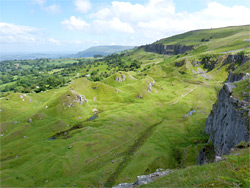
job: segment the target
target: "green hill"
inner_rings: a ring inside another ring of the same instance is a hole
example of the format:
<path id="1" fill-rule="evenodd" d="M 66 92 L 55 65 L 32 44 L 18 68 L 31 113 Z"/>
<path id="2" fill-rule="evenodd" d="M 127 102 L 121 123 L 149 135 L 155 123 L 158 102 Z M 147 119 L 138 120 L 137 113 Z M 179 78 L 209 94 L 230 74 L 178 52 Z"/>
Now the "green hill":
<path id="1" fill-rule="evenodd" d="M 185 177 L 175 184 L 168 184 L 175 186 L 190 186 L 195 183 L 199 186 L 210 186 L 216 175 L 213 175 L 208 181 L 201 176 L 206 176 L 206 172 L 211 173 L 211 169 L 222 168 L 225 173 L 218 174 L 224 177 L 232 177 L 227 168 L 231 160 L 241 167 L 238 175 L 242 176 L 247 170 L 246 152 L 242 151 L 236 162 L 234 156 L 226 162 L 199 167 L 195 166 L 200 150 L 205 147 L 209 149 L 210 155 L 209 162 L 213 162 L 214 152 L 212 143 L 208 142 L 209 136 L 204 133 L 206 120 L 217 98 L 218 93 L 228 77 L 229 71 L 234 71 L 233 74 L 249 73 L 250 51 L 244 39 L 248 39 L 247 31 L 250 26 L 242 26 L 208 30 L 194 31 L 155 42 L 168 45 L 194 45 L 194 49 L 184 54 L 169 55 L 147 52 L 143 47 L 119 54 L 110 55 L 102 59 L 90 62 L 80 59 L 60 60 L 67 63 L 64 68 L 55 67 L 48 75 L 61 76 L 67 75 L 71 82 L 53 87 L 47 84 L 41 92 L 35 93 L 36 89 L 31 89 L 29 93 L 23 93 L 11 91 L 5 92 L 0 99 L 1 133 L 1 187 L 111 187 L 123 182 L 135 182 L 137 175 L 150 174 L 159 168 L 175 170 L 173 174 L 160 180 L 148 186 L 166 186 L 168 181 L 184 174 Z M 242 99 L 242 92 L 247 86 L 247 81 L 242 81 L 235 91 L 235 95 Z M 31 81 L 37 77 L 32 71 L 20 69 L 20 78 L 22 72 L 27 72 Z M 7 68 L 1 64 L 1 77 L 9 74 Z M 192 173 L 200 175 L 199 183 L 195 178 L 186 183 Z M 25 87 L 23 79 L 18 80 L 18 76 L 14 74 L 17 83 Z M 54 62 L 49 60 L 43 62 L 44 68 Z M 206 42 L 200 42 L 203 38 L 207 39 L 211 35 L 212 39 Z M 246 49 L 234 52 L 222 53 L 227 51 L 238 50 L 242 48 Z M 20 66 L 25 66 L 20 62 Z"/>
<path id="2" fill-rule="evenodd" d="M 127 50 L 134 48 L 133 46 L 123 46 L 117 45 L 114 45 L 110 46 L 97 46 L 89 48 L 81 52 L 79 52 L 73 56 L 76 58 L 85 57 L 93 57 L 95 55 L 100 55 L 104 56 L 109 55 L 115 53 L 116 53 Z"/>

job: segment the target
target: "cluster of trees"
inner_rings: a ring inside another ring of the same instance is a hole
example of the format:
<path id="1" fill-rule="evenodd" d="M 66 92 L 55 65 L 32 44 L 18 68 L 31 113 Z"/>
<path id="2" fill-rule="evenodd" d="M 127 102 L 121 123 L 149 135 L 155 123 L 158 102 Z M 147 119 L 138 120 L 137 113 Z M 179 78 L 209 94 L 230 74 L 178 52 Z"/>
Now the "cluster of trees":
<path id="1" fill-rule="evenodd" d="M 140 68 L 142 63 L 137 60 L 126 59 L 124 56 L 125 54 L 123 53 L 121 54 L 114 54 L 107 56 L 103 59 L 101 60 L 97 60 L 93 63 L 94 67 L 98 67 L 100 64 L 104 63 L 108 65 L 108 66 L 107 70 L 103 72 L 99 72 L 99 69 L 92 71 L 90 74 L 91 76 L 87 78 L 92 81 L 100 81 L 108 77 L 116 72 L 121 71 L 127 71 L 125 72 L 131 71 L 135 71 Z M 87 71 L 88 73 L 88 70 Z"/>
<path id="2" fill-rule="evenodd" d="M 56 76 L 52 75 L 46 74 L 35 78 L 30 75 L 25 77 L 23 77 L 16 81 L 15 83 L 7 85 L 0 91 L 5 92 L 10 91 L 26 93 L 35 92 L 39 92 L 44 91 L 48 89 L 56 88 L 64 85 L 66 82 L 65 78 L 61 76 L 55 75 Z"/>
<path id="3" fill-rule="evenodd" d="M 46 91 L 44 90 L 60 87 L 64 85 L 76 77 L 76 73 L 82 73 L 78 76 L 85 77 L 86 75 L 88 79 L 94 81 L 100 81 L 108 77 L 114 73 L 120 71 L 134 71 L 140 69 L 142 63 L 137 60 L 129 59 L 125 57 L 123 52 L 123 54 L 115 54 L 107 56 L 102 59 L 76 59 L 74 63 L 62 63 L 63 60 L 53 60 L 45 58 L 41 59 L 32 60 L 8 61 L 4 61 L 0 62 L 0 85 L 5 84 L 5 86 L 0 88 L 2 92 L 12 91 L 17 92 L 25 92 L 23 93 Z M 104 70 L 100 71 L 99 67 L 105 63 L 108 67 Z"/>
<path id="4" fill-rule="evenodd" d="M 137 60 L 126 60 L 125 58 L 121 58 L 125 55 L 123 54 L 116 54 L 108 56 L 104 59 L 107 64 L 109 69 L 116 68 L 118 68 L 118 71 L 135 71 L 135 70 L 140 68 L 142 63 Z"/>
<path id="5" fill-rule="evenodd" d="M 44 59 L 35 59 L 37 60 L 19 61 L 15 61 L 17 60 L 11 61 L 9 60 L 0 62 L 0 85 L 4 84 L 7 86 L 1 87 L 1 92 L 5 92 L 9 91 L 29 93 L 30 92 L 38 92 L 43 91 L 47 89 L 56 88 L 62 86 L 70 80 L 70 76 L 80 69 L 86 69 L 88 65 L 90 65 L 92 61 L 88 60 L 78 59 L 75 63 L 59 64 L 53 64 L 54 60 Z M 50 74 L 49 72 L 55 69 L 62 69 L 62 71 L 57 72 Z M 57 63 L 61 63 L 60 61 Z"/>

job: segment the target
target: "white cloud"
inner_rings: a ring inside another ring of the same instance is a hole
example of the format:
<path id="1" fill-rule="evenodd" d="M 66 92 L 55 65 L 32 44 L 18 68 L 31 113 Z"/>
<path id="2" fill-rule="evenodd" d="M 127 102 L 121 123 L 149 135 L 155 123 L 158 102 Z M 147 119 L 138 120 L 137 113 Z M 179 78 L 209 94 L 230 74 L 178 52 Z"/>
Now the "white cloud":
<path id="1" fill-rule="evenodd" d="M 84 29 L 88 28 L 89 24 L 88 24 L 83 20 L 80 18 L 76 18 L 75 16 L 71 16 L 70 19 L 66 19 L 60 23 L 63 25 L 68 29 L 71 30 L 86 30 Z"/>
<path id="2" fill-rule="evenodd" d="M 89 0 L 74 0 L 74 5 L 76 6 L 76 10 L 83 13 L 87 13 L 91 8 L 91 4 Z"/>
<path id="3" fill-rule="evenodd" d="M 53 4 L 46 6 L 47 2 L 46 0 L 33 0 L 34 5 L 35 4 L 38 4 L 40 6 L 41 10 L 54 14 L 61 12 L 61 6 L 58 4 Z"/>
<path id="4" fill-rule="evenodd" d="M 113 31 L 124 33 L 134 33 L 134 30 L 130 23 L 123 22 L 117 17 L 115 17 L 111 19 L 113 20 L 95 20 L 92 24 L 92 28 L 94 31 L 95 32 L 99 33 Z"/>
<path id="5" fill-rule="evenodd" d="M 37 42 L 42 34 L 41 33 L 38 29 L 32 27 L 26 26 L 22 26 L 6 23 L 0 23 L 0 43 L 6 43 L 4 44 L 11 43 L 32 43 Z"/>
<path id="6" fill-rule="evenodd" d="M 49 42 L 57 45 L 61 45 L 61 41 L 53 38 L 49 38 L 48 42 L 49 40 Z"/>
<path id="7" fill-rule="evenodd" d="M 231 7 L 225 6 L 219 3 L 215 2 L 209 2 L 207 8 L 191 15 L 197 18 L 193 20 L 197 21 L 196 25 L 200 24 L 201 27 L 209 28 L 210 27 L 220 27 L 234 25 L 240 25 L 249 24 L 250 13 L 250 9 L 243 6 L 240 6 L 236 5 Z"/>
<path id="8" fill-rule="evenodd" d="M 174 2 L 171 0 L 150 0 L 145 4 L 134 3 L 127 2 L 113 1 L 110 6 L 105 7 L 90 15 L 92 22 L 90 25 L 93 30 L 98 33 L 104 31 L 106 34 L 108 30 L 110 33 L 115 32 L 132 33 L 135 38 L 139 38 L 151 42 L 158 39 L 179 33 L 195 29 L 209 28 L 214 27 L 220 27 L 234 25 L 240 25 L 249 24 L 250 13 L 250 9 L 243 6 L 226 6 L 216 2 L 209 1 L 206 8 L 197 12 L 190 13 L 184 12 L 176 12 Z"/>
<path id="9" fill-rule="evenodd" d="M 39 4 L 37 5 L 43 6 L 46 2 L 46 0 L 33 0 L 34 5 L 35 4 Z"/>
<path id="10" fill-rule="evenodd" d="M 50 13 L 55 14 L 60 12 L 61 10 L 61 6 L 56 4 L 52 4 L 52 5 L 44 7 L 43 9 Z"/>

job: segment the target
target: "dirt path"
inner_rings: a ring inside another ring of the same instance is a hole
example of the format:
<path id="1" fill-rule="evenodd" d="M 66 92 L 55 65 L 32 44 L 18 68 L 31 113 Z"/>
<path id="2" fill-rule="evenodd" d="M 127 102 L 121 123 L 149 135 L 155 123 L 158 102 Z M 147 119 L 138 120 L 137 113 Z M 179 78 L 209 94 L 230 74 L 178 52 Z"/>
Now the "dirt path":
<path id="1" fill-rule="evenodd" d="M 179 97 L 182 98 L 186 96 L 192 92 L 196 89 L 197 89 L 197 86 L 195 86 L 195 87 L 186 93 L 183 94 Z M 176 101 L 171 102 L 167 105 L 173 105 L 179 102 L 177 99 Z"/>
<path id="2" fill-rule="evenodd" d="M 161 63 L 159 62 L 152 62 L 150 63 L 142 64 L 142 67 L 144 67 L 148 65 Z"/>
<path id="3" fill-rule="evenodd" d="M 247 48 L 244 48 L 236 50 L 229 51 L 225 52 L 220 52 L 224 54 L 228 53 L 232 53 L 241 51 L 250 47 L 245 47 Z"/>

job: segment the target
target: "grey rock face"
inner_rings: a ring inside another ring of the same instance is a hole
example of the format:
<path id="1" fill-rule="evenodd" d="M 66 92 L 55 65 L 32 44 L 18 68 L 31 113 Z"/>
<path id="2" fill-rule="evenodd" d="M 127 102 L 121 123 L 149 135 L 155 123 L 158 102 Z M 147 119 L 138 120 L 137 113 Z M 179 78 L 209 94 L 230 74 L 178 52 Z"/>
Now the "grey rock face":
<path id="1" fill-rule="evenodd" d="M 237 99 L 232 96 L 232 91 L 235 86 L 233 83 L 226 83 L 219 93 L 218 98 L 218 102 L 213 105 L 213 109 L 208 118 L 207 119 L 205 127 L 205 132 L 210 135 L 210 139 L 214 143 L 215 151 L 216 155 L 220 155 L 229 154 L 231 148 L 233 148 L 242 141 L 248 142 L 250 140 L 249 135 L 249 130 L 248 128 L 250 124 L 249 119 L 250 121 L 249 105 L 250 107 L 249 101 L 242 101 Z"/>
<path id="2" fill-rule="evenodd" d="M 198 157 L 198 164 L 201 165 L 206 164 L 207 163 L 206 152 L 205 154 L 205 149 L 203 148 L 204 149 L 200 151 Z"/>
<path id="3" fill-rule="evenodd" d="M 231 71 L 230 70 L 227 82 L 233 82 L 240 81 L 240 80 L 249 78 L 249 73 L 244 74 L 240 73 L 242 74 L 235 74 Z"/>
<path id="4" fill-rule="evenodd" d="M 212 57 L 205 57 L 201 60 L 200 64 L 204 65 L 204 68 L 208 70 L 209 71 L 213 70 L 219 62 L 220 57 L 219 56 L 216 60 L 212 60 Z"/>
<path id="5" fill-rule="evenodd" d="M 112 188 L 133 188 L 133 183 L 122 183 L 118 185 Z"/>
<path id="6" fill-rule="evenodd" d="M 242 74 L 235 74 L 231 71 L 230 70 L 227 82 L 233 82 L 238 81 L 242 79 L 244 75 Z"/>
<path id="7" fill-rule="evenodd" d="M 149 44 L 151 45 L 146 45 L 141 47 L 145 49 L 145 51 L 150 52 L 158 53 L 161 54 L 172 55 L 183 54 L 187 52 L 188 51 L 189 51 L 193 50 L 193 46 L 177 45 L 169 45 L 165 46 L 167 45 L 157 44 Z"/>
<path id="8" fill-rule="evenodd" d="M 150 177 L 150 175 L 140 175 L 142 176 L 137 176 L 136 184 L 139 185 L 147 184 L 153 181 L 152 180 Z"/>
<path id="9" fill-rule="evenodd" d="M 77 98 L 78 96 L 78 100 L 79 104 L 82 104 L 83 103 L 83 99 L 82 95 L 78 95 Z"/>
<path id="10" fill-rule="evenodd" d="M 130 188 L 137 187 L 139 185 L 147 184 L 162 176 L 168 175 L 168 174 L 172 172 L 172 171 L 169 170 L 157 169 L 156 172 L 152 173 L 153 174 L 145 175 L 137 176 L 137 179 L 135 183 L 122 183 L 112 188 Z"/>
<path id="11" fill-rule="evenodd" d="M 84 102 L 88 103 L 87 102 L 87 100 L 85 96 L 83 95 L 79 95 L 81 94 L 77 95 L 77 97 L 78 101 L 76 101 L 80 104 L 82 104 Z"/>

